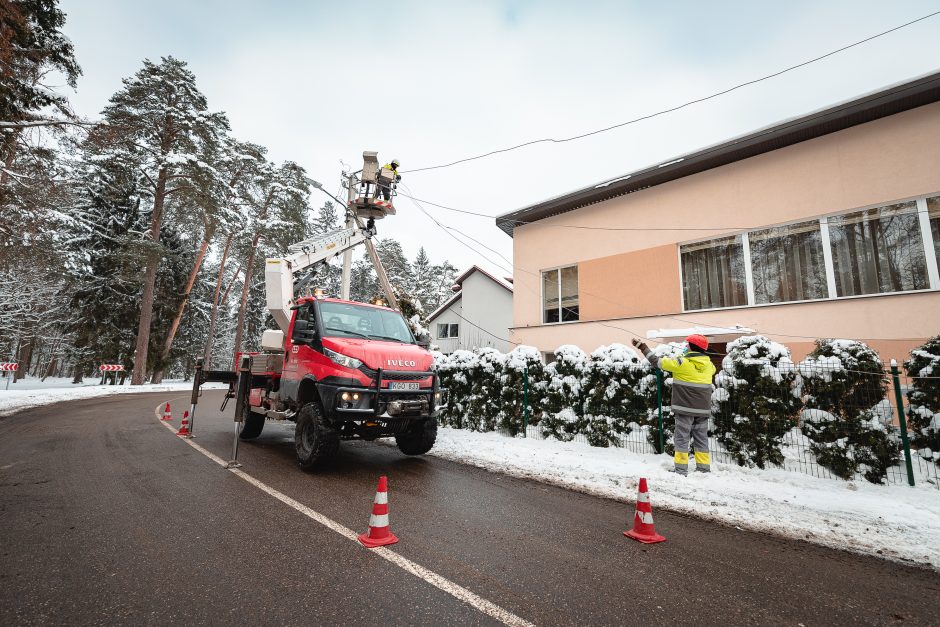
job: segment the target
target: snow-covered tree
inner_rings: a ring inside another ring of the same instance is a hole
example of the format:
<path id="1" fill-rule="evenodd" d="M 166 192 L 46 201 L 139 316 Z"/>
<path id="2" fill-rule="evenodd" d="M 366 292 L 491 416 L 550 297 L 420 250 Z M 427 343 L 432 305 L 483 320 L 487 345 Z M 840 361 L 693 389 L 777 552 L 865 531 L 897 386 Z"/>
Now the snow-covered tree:
<path id="1" fill-rule="evenodd" d="M 215 177 L 210 162 L 228 129 L 228 122 L 223 114 L 209 112 L 206 100 L 196 87 L 195 78 L 183 62 L 171 57 L 165 57 L 157 64 L 146 59 L 142 68 L 133 76 L 124 80 L 122 89 L 115 93 L 102 113 L 104 124 L 98 137 L 112 157 L 138 176 L 141 196 L 146 200 L 140 211 L 149 218 L 148 243 L 143 260 L 144 274 L 132 380 L 132 384 L 143 384 L 147 366 L 157 275 L 162 256 L 160 233 L 171 198 L 201 181 Z"/>
<path id="2" fill-rule="evenodd" d="M 716 388 L 713 397 L 715 408 L 713 421 L 715 434 L 726 450 L 738 464 L 763 468 L 768 464 L 783 465 L 782 439 L 789 430 L 794 427 L 802 404 L 797 383 L 797 373 L 787 348 L 763 336 L 755 335 L 742 337 L 728 344 L 728 353 L 715 380 Z"/>
<path id="3" fill-rule="evenodd" d="M 643 423 L 647 414 L 647 400 L 640 392 L 640 380 L 649 373 L 649 362 L 640 360 L 634 351 L 624 345 L 616 343 L 600 347 L 591 354 L 585 368 L 582 384 L 584 396 L 584 423 L 583 430 L 590 444 L 605 447 L 620 444 L 620 436 L 628 434 L 633 430 L 631 425 Z"/>
<path id="4" fill-rule="evenodd" d="M 931 460 L 940 466 L 940 336 L 936 336 L 910 352 L 910 357 L 904 364 L 905 371 L 911 380 L 907 394 L 908 402 L 908 419 L 912 445 L 923 458 Z"/>
<path id="5" fill-rule="evenodd" d="M 850 479 L 859 473 L 873 483 L 883 483 L 888 468 L 898 463 L 900 457 L 895 430 L 891 423 L 890 405 L 886 408 L 887 381 L 882 361 L 876 352 L 862 342 L 850 340 L 817 340 L 815 350 L 798 365 L 806 407 L 802 414 L 804 434 L 812 441 L 811 448 L 820 464 L 841 478 Z"/>
<path id="6" fill-rule="evenodd" d="M 583 409 L 584 396 L 582 386 L 582 380 L 587 361 L 587 355 L 578 347 L 571 345 L 562 345 L 554 351 L 555 359 L 544 368 L 545 383 L 545 396 L 541 399 L 543 415 L 539 425 L 544 436 L 569 441 L 582 430 L 584 414 Z"/>

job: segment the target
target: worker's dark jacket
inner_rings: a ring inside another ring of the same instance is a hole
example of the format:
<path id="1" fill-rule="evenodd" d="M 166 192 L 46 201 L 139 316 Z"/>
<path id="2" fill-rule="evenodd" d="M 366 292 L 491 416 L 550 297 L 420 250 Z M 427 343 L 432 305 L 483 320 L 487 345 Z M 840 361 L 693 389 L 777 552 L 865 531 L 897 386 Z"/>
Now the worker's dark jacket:
<path id="1" fill-rule="evenodd" d="M 691 351 L 675 359 L 655 356 L 654 352 L 650 351 L 645 355 L 652 365 L 673 374 L 671 405 L 674 413 L 698 416 L 711 416 L 711 399 L 713 390 L 712 379 L 717 369 L 705 353 Z"/>

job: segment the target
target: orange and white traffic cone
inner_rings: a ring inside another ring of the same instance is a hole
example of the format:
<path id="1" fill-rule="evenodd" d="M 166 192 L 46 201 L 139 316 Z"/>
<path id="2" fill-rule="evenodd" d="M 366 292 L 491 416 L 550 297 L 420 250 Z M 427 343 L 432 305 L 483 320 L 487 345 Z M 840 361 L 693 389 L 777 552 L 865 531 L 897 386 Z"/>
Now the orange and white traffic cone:
<path id="1" fill-rule="evenodd" d="M 176 435 L 185 437 L 189 437 L 191 434 L 189 430 L 189 414 L 188 410 L 185 410 L 182 419 L 180 427 L 176 434 Z"/>
<path id="2" fill-rule="evenodd" d="M 165 421 L 169 421 L 172 420 L 172 416 L 170 408 L 170 404 L 171 403 L 167 402 L 164 409 L 163 415 L 161 419 Z"/>
<path id="3" fill-rule="evenodd" d="M 361 543 L 368 548 L 373 548 L 397 543 L 398 539 L 390 530 L 388 512 L 387 476 L 380 476 L 371 514 L 368 533 L 361 534 L 357 537 Z"/>
<path id="4" fill-rule="evenodd" d="M 633 529 L 623 532 L 625 536 L 632 538 L 643 543 L 656 543 L 665 541 L 666 538 L 656 533 L 653 519 L 646 478 L 641 478 L 639 482 Z"/>

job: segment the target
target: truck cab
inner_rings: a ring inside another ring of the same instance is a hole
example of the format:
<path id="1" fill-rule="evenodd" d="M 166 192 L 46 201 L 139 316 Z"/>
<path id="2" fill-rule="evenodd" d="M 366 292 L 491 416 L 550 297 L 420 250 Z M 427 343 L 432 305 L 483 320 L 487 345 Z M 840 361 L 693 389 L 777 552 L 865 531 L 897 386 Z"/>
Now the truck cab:
<path id="1" fill-rule="evenodd" d="M 242 439 L 253 439 L 259 435 L 267 418 L 294 420 L 298 462 L 303 467 L 312 469 L 337 451 L 340 439 L 372 439 L 394 436 L 401 451 L 410 455 L 427 453 L 436 438 L 438 409 L 444 403 L 446 391 L 439 388 L 437 375 L 432 370 L 432 356 L 427 347 L 418 343 L 401 314 L 386 307 L 332 298 L 302 297 L 294 304 L 287 334 L 277 331 L 267 331 L 262 344 L 264 352 L 250 354 L 251 372 L 243 413 Z"/>

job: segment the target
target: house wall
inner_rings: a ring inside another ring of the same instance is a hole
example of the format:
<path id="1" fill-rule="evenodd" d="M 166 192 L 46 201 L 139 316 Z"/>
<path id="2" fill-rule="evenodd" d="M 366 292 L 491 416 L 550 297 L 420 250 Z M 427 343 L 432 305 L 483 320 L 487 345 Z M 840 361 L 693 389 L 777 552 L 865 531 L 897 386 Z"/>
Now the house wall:
<path id="1" fill-rule="evenodd" d="M 463 322 L 457 314 L 462 315 L 462 304 L 463 300 L 462 297 L 438 315 L 430 324 L 430 330 L 432 337 L 432 344 L 437 345 L 440 352 L 446 353 L 450 353 L 459 348 L 465 348 L 461 345 L 460 338 L 450 338 L 442 339 L 438 337 L 438 324 L 449 323 L 447 324 L 455 323 L 460 325 L 460 331 L 462 332 Z"/>
<path id="2" fill-rule="evenodd" d="M 937 291 L 683 313 L 678 265 L 678 244 L 698 240 L 940 192 L 940 103 L 936 103 L 516 228 L 514 236 L 514 299 L 512 340 L 549 351 L 564 343 L 574 343 L 586 350 L 614 341 L 628 342 L 633 333 L 643 335 L 653 328 L 743 324 L 786 344 L 798 354 L 809 348 L 813 337 L 847 337 L 869 341 L 885 357 L 905 357 L 908 349 L 940 331 L 940 295 Z M 570 264 L 578 264 L 581 322 L 541 325 L 540 270 Z M 656 229 L 647 231 L 588 230 L 564 228 L 559 225 Z M 621 331 L 591 320 L 629 329 Z"/>
<path id="3" fill-rule="evenodd" d="M 477 271 L 467 277 L 462 283 L 461 298 L 438 315 L 431 323 L 432 342 L 438 345 L 441 352 L 448 353 L 458 349 L 469 350 L 484 347 L 491 347 L 506 353 L 513 347 L 507 341 L 512 320 L 513 293 Z M 459 325 L 459 338 L 438 339 L 438 323 L 455 323 Z"/>

